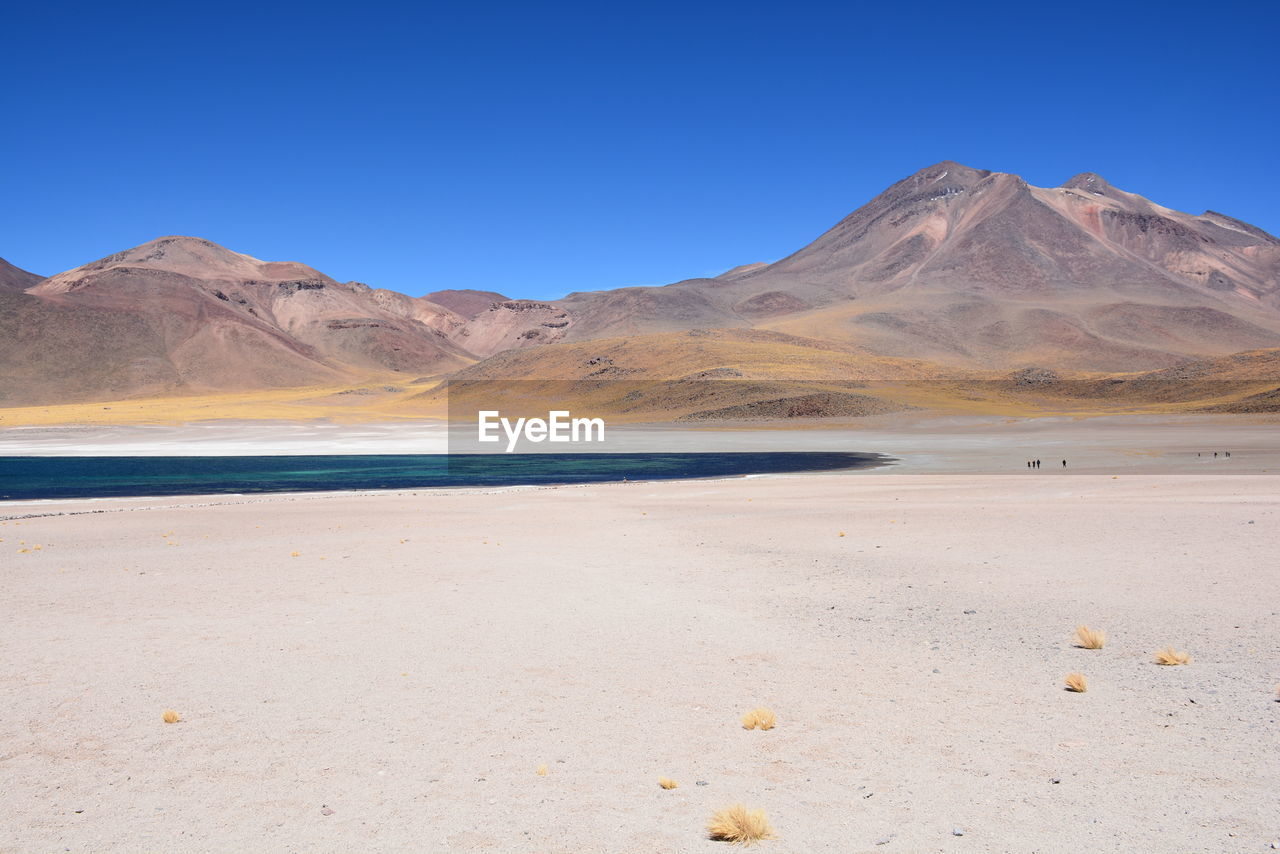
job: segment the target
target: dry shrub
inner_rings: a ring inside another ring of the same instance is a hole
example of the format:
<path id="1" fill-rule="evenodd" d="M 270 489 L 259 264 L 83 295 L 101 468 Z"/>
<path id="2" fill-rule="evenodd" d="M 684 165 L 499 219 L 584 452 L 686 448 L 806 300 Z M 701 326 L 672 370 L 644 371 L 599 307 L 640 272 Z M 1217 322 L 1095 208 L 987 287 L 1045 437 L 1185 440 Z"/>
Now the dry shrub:
<path id="1" fill-rule="evenodd" d="M 1171 645 L 1159 650 L 1155 654 L 1155 662 L 1160 665 L 1168 666 L 1183 665 L 1188 664 L 1191 660 L 1189 655 L 1185 652 L 1177 650 Z"/>
<path id="2" fill-rule="evenodd" d="M 1067 690 L 1073 692 L 1080 693 L 1084 693 L 1088 691 L 1087 680 L 1083 674 L 1076 672 L 1067 675 L 1064 681 Z"/>
<path id="3" fill-rule="evenodd" d="M 669 790 L 677 788 L 679 784 L 675 780 L 665 777 L 660 777 L 658 783 L 662 789 Z"/>
<path id="4" fill-rule="evenodd" d="M 712 839 L 746 845 L 750 845 L 758 841 L 774 838 L 774 834 L 763 809 L 749 810 L 741 804 L 736 804 L 715 813 L 708 824 L 707 829 Z"/>
<path id="5" fill-rule="evenodd" d="M 776 717 L 773 711 L 767 708 L 760 707 L 752 710 L 746 713 L 742 719 L 742 725 L 744 729 L 750 730 L 758 728 L 762 730 L 771 730 L 776 724 Z"/>
<path id="6" fill-rule="evenodd" d="M 536 772 L 538 776 L 548 776 L 548 767 L 546 764 L 542 764 L 537 767 Z"/>
<path id="7" fill-rule="evenodd" d="M 177 712 L 171 709 L 168 709 L 163 712 L 162 718 L 165 723 L 170 724 L 179 722 L 181 719 Z"/>
<path id="8" fill-rule="evenodd" d="M 1105 646 L 1106 637 L 1104 631 L 1091 629 L 1086 625 L 1077 625 L 1075 632 L 1077 646 L 1084 649 L 1101 649 Z"/>

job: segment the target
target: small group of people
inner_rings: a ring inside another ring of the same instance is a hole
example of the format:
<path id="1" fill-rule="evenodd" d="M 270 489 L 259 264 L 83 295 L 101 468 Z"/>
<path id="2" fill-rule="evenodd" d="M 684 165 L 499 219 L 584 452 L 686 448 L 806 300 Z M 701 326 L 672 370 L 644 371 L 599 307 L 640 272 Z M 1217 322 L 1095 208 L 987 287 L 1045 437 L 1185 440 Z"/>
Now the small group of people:
<path id="1" fill-rule="evenodd" d="M 1037 459 L 1027 461 L 1027 467 L 1030 468 L 1037 469 L 1041 467 L 1041 460 Z M 1066 468 L 1067 466 L 1067 462 L 1064 458 L 1061 462 L 1061 467 Z"/>
<path id="2" fill-rule="evenodd" d="M 1231 453 L 1229 452 L 1222 452 L 1225 458 L 1231 458 Z M 1219 458 L 1219 452 L 1213 452 L 1213 458 Z M 1200 457 L 1202 456 L 1202 452 L 1197 452 L 1197 456 Z"/>

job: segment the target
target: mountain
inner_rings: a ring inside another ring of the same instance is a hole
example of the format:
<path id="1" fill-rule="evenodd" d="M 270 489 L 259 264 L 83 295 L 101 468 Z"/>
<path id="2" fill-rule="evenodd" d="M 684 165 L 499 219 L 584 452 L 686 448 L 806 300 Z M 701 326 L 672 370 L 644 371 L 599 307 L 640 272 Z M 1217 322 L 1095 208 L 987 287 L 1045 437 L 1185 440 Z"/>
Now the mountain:
<path id="1" fill-rule="evenodd" d="M 1199 216 L 1177 212 L 1116 188 L 1092 173 L 1082 173 L 1056 188 L 1033 187 L 1019 177 L 943 162 L 900 181 L 794 254 L 772 264 L 740 266 L 714 279 L 693 279 L 665 286 L 571 294 L 559 303 L 575 317 L 568 338 L 610 337 L 711 327 L 756 327 L 827 340 L 850 341 L 884 355 L 922 358 L 963 367 L 1019 367 L 1037 365 L 1108 371 L 1158 368 L 1191 358 L 1280 345 L 1280 241 L 1262 230 L 1209 210 Z"/>
<path id="2" fill-rule="evenodd" d="M 569 324 L 565 310 L 545 303 L 509 299 L 497 293 L 451 291 L 417 298 L 355 282 L 340 282 L 302 263 L 262 261 L 200 238 L 171 235 L 44 279 L 7 264 L 0 268 L 0 382 L 0 400 L 10 405 L 354 383 L 376 377 L 440 375 L 501 351 L 559 340 Z"/>
<path id="3" fill-rule="evenodd" d="M 510 349 L 521 349 L 563 340 L 573 319 L 567 310 L 551 303 L 529 300 L 513 300 L 497 292 L 463 289 L 450 289 L 429 293 L 422 299 L 443 307 L 466 319 L 466 323 L 454 327 L 450 332 L 453 341 L 479 357 L 487 357 Z"/>
<path id="4" fill-rule="evenodd" d="M 33 286 L 40 281 L 42 277 L 19 268 L 0 258 L 0 290 L 16 290 L 20 291 Z"/>
<path id="5" fill-rule="evenodd" d="M 45 402 L 184 393 L 203 390 L 250 389 L 340 383 L 378 372 L 435 373 L 454 369 L 475 360 L 439 330 L 386 308 L 367 285 L 338 282 L 303 264 L 261 261 L 194 237 L 165 237 L 40 281 L 21 293 L 11 293 L 0 318 L 0 360 L 8 369 L 0 380 L 0 395 L 10 402 Z"/>
<path id="6" fill-rule="evenodd" d="M 852 379 L 967 378 L 1010 375 L 1017 394 L 1037 372 L 1151 372 L 1241 352 L 1280 349 L 1280 240 L 1249 224 L 1209 210 L 1198 216 L 1171 210 L 1085 172 L 1052 189 L 1032 186 L 1015 175 L 976 169 L 947 161 L 899 181 L 793 254 L 775 262 L 743 264 L 717 276 L 666 285 L 573 293 L 556 302 L 512 299 L 497 291 L 437 290 L 421 298 L 334 279 L 302 263 L 262 261 L 196 237 L 165 237 L 44 279 L 0 261 L 0 401 L 3 405 L 104 400 L 201 392 L 399 382 L 428 377 L 606 380 L 614 375 L 679 383 L 708 376 L 845 382 Z M 832 401 L 848 391 L 835 385 L 822 391 Z M 738 407 L 743 400 L 725 399 L 719 409 Z M 1154 386 L 1128 383 L 1135 393 Z"/>
<path id="7" fill-rule="evenodd" d="M 444 307 L 468 319 L 472 319 L 496 303 L 507 302 L 511 299 L 497 292 L 466 289 L 447 289 L 432 292 L 425 295 L 423 299 Z"/>

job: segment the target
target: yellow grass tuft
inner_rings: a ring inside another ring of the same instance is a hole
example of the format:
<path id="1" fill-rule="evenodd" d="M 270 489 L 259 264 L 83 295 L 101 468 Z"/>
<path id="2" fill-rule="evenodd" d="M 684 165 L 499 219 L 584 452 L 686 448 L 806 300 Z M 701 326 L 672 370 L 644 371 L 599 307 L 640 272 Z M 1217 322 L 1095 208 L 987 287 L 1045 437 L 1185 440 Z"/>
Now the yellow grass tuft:
<path id="1" fill-rule="evenodd" d="M 1171 666 L 1188 664 L 1191 660 L 1189 655 L 1186 652 L 1178 651 L 1171 645 L 1159 650 L 1155 654 L 1155 662 L 1160 665 Z"/>
<path id="2" fill-rule="evenodd" d="M 1084 693 L 1088 691 L 1087 680 L 1083 674 L 1076 672 L 1067 675 L 1064 681 L 1067 690 L 1078 693 Z"/>
<path id="3" fill-rule="evenodd" d="M 1105 646 L 1106 637 L 1104 631 L 1091 629 L 1086 625 L 1077 625 L 1075 632 L 1077 646 L 1084 649 L 1101 649 Z"/>
<path id="4" fill-rule="evenodd" d="M 548 776 L 548 767 L 546 764 L 542 764 L 537 767 L 536 772 L 538 776 Z"/>
<path id="5" fill-rule="evenodd" d="M 292 551 L 290 556 L 293 557 L 298 557 L 300 556 L 300 552 L 296 551 Z"/>
<path id="6" fill-rule="evenodd" d="M 763 809 L 749 810 L 741 804 L 736 804 L 715 813 L 708 824 L 707 829 L 712 839 L 746 845 L 751 845 L 758 841 L 776 838 Z"/>
<path id="7" fill-rule="evenodd" d="M 769 730 L 773 729 L 776 723 L 776 717 L 774 712 L 770 709 L 761 707 L 752 710 L 746 713 L 742 719 L 742 725 L 744 729 L 750 730 L 758 728 L 762 730 Z"/>
<path id="8" fill-rule="evenodd" d="M 163 712 L 162 718 L 165 723 L 170 724 L 179 722 L 181 719 L 177 712 L 171 709 L 168 709 Z"/>
<path id="9" fill-rule="evenodd" d="M 678 787 L 677 781 L 666 777 L 659 777 L 658 783 L 661 788 L 667 790 L 671 790 Z"/>
<path id="10" fill-rule="evenodd" d="M 847 534 L 843 531 L 840 531 L 838 534 L 839 537 L 845 537 L 846 535 Z"/>

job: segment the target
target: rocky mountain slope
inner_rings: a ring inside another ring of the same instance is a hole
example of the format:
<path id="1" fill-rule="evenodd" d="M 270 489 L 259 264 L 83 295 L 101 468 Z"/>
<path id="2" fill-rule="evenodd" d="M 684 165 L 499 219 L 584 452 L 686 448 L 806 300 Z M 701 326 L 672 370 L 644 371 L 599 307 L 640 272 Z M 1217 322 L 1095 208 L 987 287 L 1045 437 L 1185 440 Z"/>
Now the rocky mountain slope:
<path id="1" fill-rule="evenodd" d="M 525 378 L 556 372 L 581 378 L 610 366 L 590 361 L 617 349 L 671 380 L 723 369 L 756 378 L 789 375 L 809 356 L 806 377 L 839 380 L 880 370 L 885 378 L 980 371 L 1138 372 L 1280 346 L 1280 239 L 1215 211 L 1192 215 L 1168 209 L 1086 172 L 1053 189 L 1031 186 L 1017 176 L 943 162 L 898 182 L 793 254 L 776 262 L 745 264 L 721 275 L 667 285 L 574 293 L 558 301 L 513 300 L 496 291 L 440 290 L 421 298 L 336 280 L 302 263 L 265 262 L 195 237 L 165 237 L 45 279 L 0 262 L 0 405 L 115 399 L 208 391 L 339 385 L 386 377 L 471 376 Z M 719 330 L 712 339 L 689 338 L 684 332 Z"/>
<path id="2" fill-rule="evenodd" d="M 19 268 L 0 258 L 0 290 L 23 290 L 33 286 L 40 281 L 42 277 Z"/>
<path id="3" fill-rule="evenodd" d="M 1198 216 L 1178 212 L 1115 188 L 1097 175 L 1084 173 L 1055 188 L 1035 188 L 1018 177 L 943 162 L 900 181 L 801 250 L 773 264 L 741 266 L 715 279 L 694 279 L 660 288 L 636 288 L 573 294 L 561 302 L 576 318 L 568 337 L 601 337 L 708 327 L 754 326 L 820 339 L 852 341 L 884 355 L 923 358 L 966 367 L 1019 367 L 1042 364 L 1078 369 L 1123 371 L 1167 366 L 1186 359 L 1280 345 L 1280 240 L 1254 227 L 1210 211 Z"/>
<path id="4" fill-rule="evenodd" d="M 454 370 L 500 350 L 550 341 L 565 326 L 564 311 L 540 304 L 504 299 L 469 318 L 427 299 L 335 280 L 302 263 L 264 262 L 197 237 L 165 237 L 45 279 L 6 265 L 0 268 L 0 400 L 11 405 L 227 390 L 342 384 L 381 374 L 434 375 Z"/>

